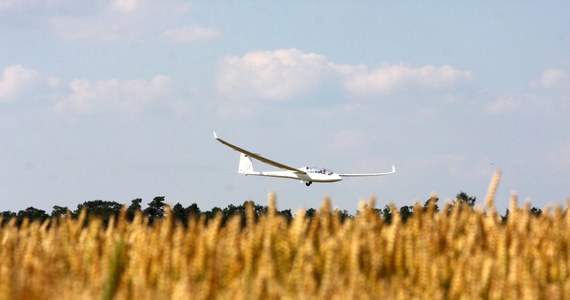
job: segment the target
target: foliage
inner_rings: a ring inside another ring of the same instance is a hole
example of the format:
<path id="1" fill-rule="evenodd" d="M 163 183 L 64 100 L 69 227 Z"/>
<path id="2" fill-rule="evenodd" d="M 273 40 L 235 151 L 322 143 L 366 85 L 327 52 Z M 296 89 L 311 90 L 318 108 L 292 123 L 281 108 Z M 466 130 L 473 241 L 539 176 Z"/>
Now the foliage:
<path id="1" fill-rule="evenodd" d="M 43 221 L 49 218 L 58 219 L 62 217 L 70 217 L 77 219 L 82 211 L 85 209 L 86 217 L 83 224 L 87 225 L 92 218 L 99 218 L 106 227 L 113 216 L 116 220 L 124 209 L 125 220 L 132 222 L 137 214 L 141 214 L 151 224 L 156 220 L 162 219 L 166 214 L 170 213 L 174 222 L 178 222 L 187 227 L 189 222 L 203 218 L 206 224 L 215 219 L 218 214 L 222 217 L 220 226 L 225 226 L 228 220 L 238 215 L 242 227 L 246 225 L 246 206 L 251 205 L 253 209 L 253 219 L 256 223 L 260 216 L 267 213 L 267 206 L 259 205 L 252 201 L 246 201 L 240 205 L 230 204 L 224 208 L 215 207 L 208 211 L 202 211 L 195 202 L 185 208 L 182 204 L 178 203 L 171 207 L 167 204 L 164 196 L 156 196 L 145 209 L 141 206 L 143 200 L 139 198 L 133 199 L 128 207 L 117 202 L 100 200 L 91 200 L 78 205 L 76 210 L 70 211 L 67 207 L 53 206 L 51 215 L 42 210 L 32 207 L 16 212 L 5 211 L 0 213 L 0 224 L 5 224 L 15 217 L 18 227 L 24 219 Z M 374 209 L 377 215 L 388 225 L 392 222 L 394 212 L 398 213 L 402 221 L 406 222 L 416 211 L 438 213 L 440 209 L 438 205 L 439 198 L 431 196 L 419 210 L 414 205 L 404 206 L 397 208 L 392 205 L 387 205 L 382 209 Z M 473 209 L 477 197 L 469 196 L 464 192 L 460 192 L 452 203 L 443 210 L 449 214 L 454 209 Z M 346 210 L 334 210 L 341 222 L 356 218 Z M 292 222 L 296 215 L 289 209 L 276 212 L 284 217 L 288 222 Z M 310 220 L 317 215 L 318 210 L 309 207 L 304 213 L 306 218 Z M 529 210 L 532 216 L 539 217 L 543 211 L 533 206 Z M 505 223 L 508 218 L 509 210 L 501 217 Z"/>
<path id="2" fill-rule="evenodd" d="M 73 215 L 78 216 L 83 209 L 87 215 L 87 221 L 94 217 L 100 218 L 103 221 L 104 225 L 107 225 L 111 217 L 117 218 L 121 210 L 122 206 L 121 204 L 113 201 L 94 200 L 92 201 L 88 201 L 83 203 L 78 206 Z M 54 210 L 60 211 L 61 209 L 54 205 Z"/>
<path id="3" fill-rule="evenodd" d="M 151 223 L 155 221 L 153 220 L 160 219 L 164 216 L 165 197 L 163 196 L 158 196 L 160 197 L 155 197 L 148 205 L 148 206 L 143 212 L 148 218 L 150 222 Z"/>
<path id="4" fill-rule="evenodd" d="M 456 195 L 456 200 L 454 201 L 454 205 L 466 205 L 470 207 L 474 207 L 476 201 L 476 197 L 470 196 L 465 193 L 466 192 L 461 191 L 460 193 Z"/>

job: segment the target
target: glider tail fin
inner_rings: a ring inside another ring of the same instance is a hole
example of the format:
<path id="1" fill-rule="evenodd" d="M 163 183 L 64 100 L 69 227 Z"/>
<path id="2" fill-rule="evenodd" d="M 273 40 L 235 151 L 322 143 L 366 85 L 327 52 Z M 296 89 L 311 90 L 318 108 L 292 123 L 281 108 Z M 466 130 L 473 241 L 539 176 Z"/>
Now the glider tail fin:
<path id="1" fill-rule="evenodd" d="M 254 173 L 252 160 L 245 154 L 241 153 L 240 157 L 238 173 L 242 174 L 247 175 Z"/>

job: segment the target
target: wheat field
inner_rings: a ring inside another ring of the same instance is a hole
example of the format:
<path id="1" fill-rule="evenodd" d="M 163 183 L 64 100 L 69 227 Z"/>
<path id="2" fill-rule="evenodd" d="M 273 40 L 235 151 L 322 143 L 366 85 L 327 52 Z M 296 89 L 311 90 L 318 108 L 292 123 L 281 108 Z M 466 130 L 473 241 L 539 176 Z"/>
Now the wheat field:
<path id="1" fill-rule="evenodd" d="M 269 194 L 268 212 L 255 221 L 252 208 L 248 208 L 245 226 L 238 217 L 229 219 L 223 227 L 221 215 L 207 223 L 203 220 L 192 220 L 188 227 L 175 223 L 170 215 L 150 225 L 139 213 L 132 222 L 125 221 L 124 214 L 105 227 L 100 221 L 92 220 L 84 227 L 85 213 L 77 219 L 68 217 L 42 222 L 25 222 L 19 227 L 11 222 L 0 227 L 0 296 L 4 299 L 330 299 L 399 299 L 422 298 L 447 299 L 561 299 L 570 297 L 570 257 L 570 215 L 561 207 L 546 209 L 538 218 L 529 213 L 529 205 L 518 205 L 515 194 L 510 198 L 509 219 L 504 223 L 494 207 L 494 197 L 500 176 L 498 172 L 490 185 L 484 208 L 446 205 L 437 212 L 432 204 L 427 209 L 416 203 L 413 216 L 405 222 L 395 213 L 391 224 L 385 223 L 374 208 L 374 199 L 361 203 L 358 215 L 341 222 L 327 198 L 311 221 L 300 209 L 290 223 L 276 212 L 275 195 Z"/>

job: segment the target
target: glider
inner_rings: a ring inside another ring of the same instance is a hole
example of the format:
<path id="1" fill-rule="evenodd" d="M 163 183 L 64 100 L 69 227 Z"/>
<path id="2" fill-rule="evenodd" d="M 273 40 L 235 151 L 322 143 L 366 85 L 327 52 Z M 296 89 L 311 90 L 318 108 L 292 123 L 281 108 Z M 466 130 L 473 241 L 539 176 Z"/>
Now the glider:
<path id="1" fill-rule="evenodd" d="M 263 176 L 294 179 L 304 182 L 308 187 L 314 182 L 327 183 L 340 181 L 345 177 L 357 177 L 380 176 L 390 175 L 396 172 L 394 164 L 390 172 L 376 173 L 337 174 L 327 169 L 312 167 L 307 167 L 295 168 L 272 160 L 232 144 L 218 137 L 214 131 L 214 138 L 221 143 L 241 153 L 239 164 L 238 173 L 245 175 Z M 252 158 L 283 170 L 284 171 L 254 171 L 251 158 Z"/>

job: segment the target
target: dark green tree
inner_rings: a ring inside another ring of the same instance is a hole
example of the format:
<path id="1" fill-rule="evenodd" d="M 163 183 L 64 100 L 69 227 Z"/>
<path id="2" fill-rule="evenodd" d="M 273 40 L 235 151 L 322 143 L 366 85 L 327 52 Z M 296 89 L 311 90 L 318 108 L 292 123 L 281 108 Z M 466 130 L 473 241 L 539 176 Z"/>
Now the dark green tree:
<path id="1" fill-rule="evenodd" d="M 311 219 L 316 215 L 317 211 L 313 208 L 310 208 L 305 211 L 305 216 Z"/>
<path id="2" fill-rule="evenodd" d="M 333 214 L 334 214 L 338 217 L 342 224 L 345 220 L 349 219 L 353 219 L 354 218 L 347 210 L 343 210 L 335 209 L 334 211 L 333 209 Z M 374 210 L 377 211 L 377 209 Z"/>
<path id="3" fill-rule="evenodd" d="M 188 222 L 188 214 L 184 208 L 180 203 L 177 203 L 172 209 L 173 216 L 174 220 L 181 223 L 185 226 L 187 226 Z"/>
<path id="4" fill-rule="evenodd" d="M 123 205 L 117 202 L 113 201 L 95 200 L 87 201 L 83 203 L 78 205 L 77 209 L 74 211 L 73 215 L 78 216 L 82 210 L 86 210 L 87 217 L 86 222 L 93 218 L 100 218 L 105 226 L 107 225 L 111 217 L 117 218 L 119 215 L 123 206 Z"/>
<path id="5" fill-rule="evenodd" d="M 151 224 L 154 220 L 163 218 L 164 216 L 165 197 L 163 196 L 157 196 L 149 203 L 147 208 L 143 210 L 144 214 L 149 218 Z"/>
<path id="6" fill-rule="evenodd" d="M 198 218 L 200 217 L 201 211 L 197 204 L 195 203 L 193 203 L 185 209 L 186 212 L 190 219 L 194 218 Z"/>
<path id="7" fill-rule="evenodd" d="M 400 209 L 400 215 L 402 219 L 403 222 L 405 223 L 413 214 L 414 213 L 413 206 L 402 206 Z"/>
<path id="8" fill-rule="evenodd" d="M 32 207 L 28 207 L 28 208 L 24 210 L 20 210 L 17 215 L 17 224 L 19 225 L 24 221 L 22 220 L 27 219 L 31 221 L 38 221 L 42 222 L 48 218 L 49 218 L 49 215 L 43 210 Z"/>
<path id="9" fill-rule="evenodd" d="M 511 211 L 507 208 L 505 213 L 506 214 L 501 216 L 501 220 L 503 224 L 507 223 L 509 216 L 510 212 Z"/>
<path id="10" fill-rule="evenodd" d="M 71 214 L 71 212 L 67 207 L 63 207 L 59 206 L 56 205 L 55 207 L 54 205 L 51 213 L 51 217 L 54 218 L 59 218 L 63 216 L 66 216 L 68 212 Z"/>
<path id="11" fill-rule="evenodd" d="M 438 204 L 439 198 L 435 196 L 431 196 L 424 204 L 424 211 L 428 211 L 428 210 L 430 207 L 430 205 L 433 206 L 433 212 L 435 213 L 439 212 L 439 208 Z"/>
<path id="12" fill-rule="evenodd" d="M 235 215 L 243 215 L 245 218 L 245 207 L 242 205 L 236 206 L 232 204 L 229 204 L 227 207 L 222 210 L 222 211 L 224 215 L 225 219 L 227 219 Z"/>
<path id="13" fill-rule="evenodd" d="M 542 210 L 538 208 L 534 207 L 533 206 L 530 210 L 530 212 L 533 216 L 538 217 L 542 214 Z"/>
<path id="14" fill-rule="evenodd" d="M 391 224 L 393 218 L 392 211 L 391 207 L 387 205 L 386 205 L 382 211 L 381 214 L 383 219 L 385 223 L 390 224 Z"/>
<path id="15" fill-rule="evenodd" d="M 9 211 L 4 211 L 0 213 L 0 215 L 2 219 L 0 220 L 0 224 L 2 224 L 2 225 L 8 222 L 12 219 L 17 217 L 17 214 L 13 212 Z"/>
<path id="16" fill-rule="evenodd" d="M 223 211 L 221 208 L 217 207 L 213 207 L 210 211 L 206 211 L 201 214 L 204 215 L 207 223 L 208 223 L 215 218 L 214 217 L 218 214 L 222 215 L 223 218 L 224 216 Z"/>
<path id="17" fill-rule="evenodd" d="M 141 208 L 142 199 L 138 198 L 131 200 L 131 205 L 127 208 L 126 217 L 127 220 L 132 221 L 137 213 L 142 213 L 142 206 Z"/>
<path id="18" fill-rule="evenodd" d="M 223 224 L 230 219 L 234 217 L 239 217 L 241 226 L 244 227 L 246 223 L 246 209 L 248 204 L 249 204 L 253 205 L 254 209 L 255 218 L 257 221 L 257 214 L 255 211 L 255 204 L 251 201 L 246 201 L 241 205 L 236 206 L 231 204 L 222 210 L 224 216 L 223 223 Z"/>
<path id="19" fill-rule="evenodd" d="M 290 208 L 285 210 L 279 211 L 278 214 L 286 218 L 289 224 L 293 219 L 293 215 Z"/>
<path id="20" fill-rule="evenodd" d="M 266 214 L 268 211 L 268 206 L 264 206 L 262 205 L 256 204 L 252 201 L 251 201 L 254 205 L 254 210 L 256 217 L 256 219 L 263 214 Z"/>
<path id="21" fill-rule="evenodd" d="M 454 204 L 454 207 L 457 204 L 462 205 L 466 205 L 470 207 L 472 207 L 474 206 L 476 201 L 476 197 L 467 195 L 465 192 L 461 191 L 456 195 L 456 199 L 453 204 Z"/>

